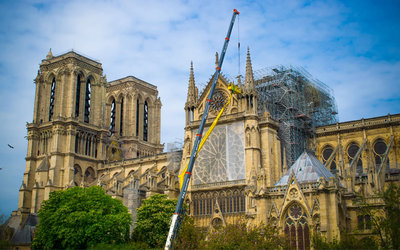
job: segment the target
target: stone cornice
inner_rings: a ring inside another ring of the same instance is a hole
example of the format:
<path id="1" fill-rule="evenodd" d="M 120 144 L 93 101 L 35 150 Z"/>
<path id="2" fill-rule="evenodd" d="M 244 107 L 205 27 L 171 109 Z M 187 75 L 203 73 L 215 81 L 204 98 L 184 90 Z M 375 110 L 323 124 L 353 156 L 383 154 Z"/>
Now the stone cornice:
<path id="1" fill-rule="evenodd" d="M 73 51 L 71 51 L 66 53 L 59 56 L 54 57 L 50 59 L 44 59 L 40 65 L 41 72 L 45 71 L 49 71 L 55 68 L 62 67 L 60 66 L 64 66 L 67 64 L 74 64 L 80 66 L 81 68 L 85 68 L 100 75 L 103 73 L 102 64 L 94 60 L 88 58 L 84 56 L 80 55 Z"/>
<path id="2" fill-rule="evenodd" d="M 361 131 L 364 129 L 372 129 L 392 126 L 395 125 L 400 125 L 400 114 L 391 115 L 389 114 L 386 116 L 376 117 L 368 119 L 363 119 L 359 120 L 340 123 L 325 126 L 317 127 L 316 132 L 317 137 L 319 137 L 336 134 L 340 132 L 350 133 L 351 132 Z"/>

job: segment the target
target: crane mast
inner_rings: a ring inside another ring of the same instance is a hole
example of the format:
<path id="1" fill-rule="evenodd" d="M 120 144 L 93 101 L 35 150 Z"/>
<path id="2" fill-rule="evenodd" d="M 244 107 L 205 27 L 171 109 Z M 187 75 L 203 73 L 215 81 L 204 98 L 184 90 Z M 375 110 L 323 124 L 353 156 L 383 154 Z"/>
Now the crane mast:
<path id="1" fill-rule="evenodd" d="M 241 14 L 234 8 L 232 17 L 225 40 L 218 65 L 214 74 L 213 80 L 210 92 L 207 99 L 203 115 L 193 147 L 190 159 L 187 170 L 185 174 L 183 183 L 176 208 L 174 213 L 172 216 L 171 223 L 165 247 L 165 250 L 171 249 L 173 240 L 176 236 L 179 225 L 179 215 L 181 215 L 183 211 L 182 210 L 183 204 L 187 191 L 188 186 L 192 173 L 192 171 L 198 149 L 201 139 L 204 128 L 208 114 L 212 98 L 221 69 L 225 55 L 229 42 L 236 16 Z"/>

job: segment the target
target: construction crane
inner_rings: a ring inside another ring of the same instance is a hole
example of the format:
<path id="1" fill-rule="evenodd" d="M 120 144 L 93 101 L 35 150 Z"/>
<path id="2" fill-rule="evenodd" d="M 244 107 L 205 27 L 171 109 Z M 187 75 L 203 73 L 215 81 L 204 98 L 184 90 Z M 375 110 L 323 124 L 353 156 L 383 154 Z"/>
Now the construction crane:
<path id="1" fill-rule="evenodd" d="M 206 104 L 202 118 L 196 138 L 193 147 L 190 160 L 184 178 L 181 190 L 176 208 L 174 213 L 171 219 L 171 223 L 167 239 L 166 241 L 165 250 L 169 250 L 172 246 L 172 242 L 176 236 L 178 230 L 179 224 L 179 216 L 182 215 L 183 209 L 182 210 L 184 200 L 186 195 L 188 186 L 192 173 L 193 166 L 195 161 L 204 128 L 208 114 L 212 98 L 221 69 L 225 55 L 229 42 L 236 16 L 241 14 L 234 8 L 232 17 L 222 50 L 219 62 L 218 62 L 209 94 L 207 99 Z"/>

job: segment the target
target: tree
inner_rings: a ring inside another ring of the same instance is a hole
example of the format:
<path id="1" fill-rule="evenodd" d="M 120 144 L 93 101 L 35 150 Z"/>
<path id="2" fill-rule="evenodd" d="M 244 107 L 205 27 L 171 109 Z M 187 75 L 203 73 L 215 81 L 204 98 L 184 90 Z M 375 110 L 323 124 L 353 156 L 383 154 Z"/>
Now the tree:
<path id="1" fill-rule="evenodd" d="M 112 243 L 116 244 L 126 242 L 129 238 L 129 232 L 132 219 L 127 209 L 120 200 L 115 199 L 110 196 L 106 195 L 104 189 L 98 186 L 87 188 L 75 187 L 61 191 L 57 191 L 50 193 L 50 198 L 43 202 L 39 214 L 40 221 L 36 231 L 32 246 L 35 249 L 84 249 L 90 246 L 101 243 Z"/>
<path id="2" fill-rule="evenodd" d="M 137 220 L 135 224 L 136 225 L 134 230 L 133 237 L 135 240 L 140 241 L 147 243 L 151 247 L 163 247 L 166 241 L 172 215 L 175 209 L 177 202 L 177 200 L 168 199 L 167 195 L 161 194 L 156 194 L 144 200 L 143 199 L 143 204 L 137 210 Z"/>
<path id="3" fill-rule="evenodd" d="M 385 191 L 378 193 L 374 199 L 379 199 L 383 202 L 383 206 L 378 206 L 374 204 L 369 203 L 367 198 L 360 197 L 360 211 L 361 215 L 368 216 L 372 222 L 373 228 L 373 232 L 379 235 L 381 243 L 381 247 L 388 249 L 400 249 L 400 188 L 397 184 L 390 183 L 387 187 Z"/>

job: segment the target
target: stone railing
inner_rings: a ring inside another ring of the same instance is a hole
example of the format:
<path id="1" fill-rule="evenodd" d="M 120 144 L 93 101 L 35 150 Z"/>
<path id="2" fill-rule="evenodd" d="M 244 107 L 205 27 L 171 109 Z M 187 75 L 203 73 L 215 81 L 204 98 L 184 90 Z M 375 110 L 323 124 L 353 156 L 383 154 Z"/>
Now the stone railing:
<path id="1" fill-rule="evenodd" d="M 231 186 L 233 185 L 246 184 L 246 180 L 242 180 L 228 181 L 215 183 L 199 184 L 191 186 L 194 188 L 192 189 L 203 189 L 215 187 Z"/>

